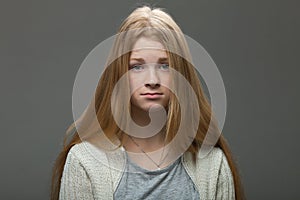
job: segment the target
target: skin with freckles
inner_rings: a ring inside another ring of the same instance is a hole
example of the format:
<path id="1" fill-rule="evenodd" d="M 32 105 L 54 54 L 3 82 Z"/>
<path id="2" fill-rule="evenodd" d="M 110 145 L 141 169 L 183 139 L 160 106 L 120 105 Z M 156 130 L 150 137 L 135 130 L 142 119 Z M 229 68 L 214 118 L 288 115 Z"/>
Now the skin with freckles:
<path id="1" fill-rule="evenodd" d="M 129 74 L 130 86 L 132 93 L 131 100 L 132 114 L 135 115 L 135 113 L 144 112 L 148 112 L 151 107 L 158 104 L 166 108 L 168 104 L 170 94 L 168 89 L 170 72 L 169 73 L 168 57 L 166 52 L 162 44 L 154 40 L 144 37 L 140 37 L 136 42 L 133 48 L 130 58 L 129 69 Z"/>
<path id="2" fill-rule="evenodd" d="M 159 42 L 149 38 L 141 37 L 136 42 L 131 53 L 129 64 L 129 77 L 130 89 L 132 94 L 131 99 L 131 115 L 134 122 L 141 126 L 145 126 L 150 123 L 149 113 L 149 109 L 167 109 L 170 96 L 170 92 L 168 88 L 170 79 L 170 74 L 167 54 L 163 45 Z M 154 151 L 164 146 L 163 136 L 163 132 L 161 132 L 149 138 L 134 138 L 134 139 L 144 151 L 149 152 L 153 160 L 154 160 L 158 163 L 163 150 L 154 153 Z M 157 168 L 149 159 L 143 155 L 137 154 L 139 155 L 130 155 L 131 159 L 135 161 L 139 165 L 147 169 L 153 169 Z M 141 149 L 136 146 L 128 137 L 124 146 L 128 152 L 132 152 L 141 153 Z M 161 165 L 163 166 L 167 166 L 168 162 Z"/>

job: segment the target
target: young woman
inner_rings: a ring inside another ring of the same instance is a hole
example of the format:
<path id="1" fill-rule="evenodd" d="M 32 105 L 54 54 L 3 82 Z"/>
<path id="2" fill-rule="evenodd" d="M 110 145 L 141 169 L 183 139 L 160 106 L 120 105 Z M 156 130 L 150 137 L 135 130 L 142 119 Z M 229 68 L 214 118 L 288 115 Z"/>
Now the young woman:
<path id="1" fill-rule="evenodd" d="M 210 104 L 203 92 L 199 79 L 191 62 L 189 50 L 182 32 L 178 26 L 168 14 L 159 9 L 154 9 L 144 6 L 133 11 L 122 24 L 109 57 L 107 67 L 100 78 L 93 100 L 80 119 L 70 126 L 68 132 L 75 131 L 71 139 L 65 145 L 58 157 L 53 172 L 51 199 L 57 199 L 229 199 L 244 199 L 243 192 L 238 172 L 224 138 L 220 133 L 212 113 Z M 218 138 L 217 142 L 205 157 L 200 157 L 199 152 L 207 134 Z"/>

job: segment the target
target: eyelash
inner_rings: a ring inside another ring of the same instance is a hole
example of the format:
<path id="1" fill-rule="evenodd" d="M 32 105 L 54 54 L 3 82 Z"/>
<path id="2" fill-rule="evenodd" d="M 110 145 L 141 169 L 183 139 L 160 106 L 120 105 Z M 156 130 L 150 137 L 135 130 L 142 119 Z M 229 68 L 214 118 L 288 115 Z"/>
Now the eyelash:
<path id="1" fill-rule="evenodd" d="M 159 65 L 161 66 L 159 67 L 166 66 L 167 66 L 167 69 L 169 69 L 169 64 L 167 63 L 163 63 Z"/>
<path id="2" fill-rule="evenodd" d="M 138 66 L 142 66 L 142 64 L 134 64 L 129 66 L 129 70 L 136 68 Z"/>
<path id="3" fill-rule="evenodd" d="M 131 70 L 137 67 L 143 67 L 144 64 L 133 64 L 129 66 L 129 70 Z M 167 63 L 161 63 L 159 64 L 158 64 L 160 68 L 164 66 L 167 66 L 167 70 L 169 68 L 169 64 Z"/>

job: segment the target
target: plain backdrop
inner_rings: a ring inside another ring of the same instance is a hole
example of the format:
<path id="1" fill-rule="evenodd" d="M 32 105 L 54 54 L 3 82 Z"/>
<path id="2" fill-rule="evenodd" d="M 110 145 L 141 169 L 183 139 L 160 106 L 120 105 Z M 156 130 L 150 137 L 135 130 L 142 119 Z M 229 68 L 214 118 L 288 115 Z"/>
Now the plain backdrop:
<path id="1" fill-rule="evenodd" d="M 122 1 L 111 0 L 107 1 L 53 0 L 43 1 L 1 0 L 0 11 L 0 75 L 1 107 L 0 116 L 1 130 L 0 199 L 49 199 L 51 169 L 55 159 L 62 146 L 62 142 L 66 129 L 72 122 L 72 90 L 75 77 L 80 65 L 89 52 L 102 41 L 116 33 L 119 26 L 132 10 L 146 2 L 150 5 L 165 8 L 181 27 L 184 33 L 198 41 L 212 57 L 220 70 L 226 89 L 228 110 L 223 133 L 227 139 L 237 160 L 248 199 L 299 199 L 300 160 L 298 155 L 300 151 L 299 142 L 300 137 L 299 124 L 299 71 L 300 0 L 255 0 L 239 1 L 217 0 L 184 1 L 174 0 L 148 1 L 136 1 L 132 0 Z"/>

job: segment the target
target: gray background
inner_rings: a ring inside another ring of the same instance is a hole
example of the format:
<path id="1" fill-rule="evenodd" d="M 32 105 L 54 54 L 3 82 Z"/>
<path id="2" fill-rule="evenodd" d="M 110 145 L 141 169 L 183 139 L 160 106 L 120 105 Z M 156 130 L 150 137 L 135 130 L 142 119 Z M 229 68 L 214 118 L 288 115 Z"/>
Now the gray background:
<path id="1" fill-rule="evenodd" d="M 199 42 L 210 54 L 219 68 L 225 84 L 228 100 L 228 111 L 223 131 L 238 161 L 248 199 L 299 199 L 300 160 L 298 154 L 300 149 L 298 145 L 299 135 L 299 96 L 299 35 L 300 3 L 296 0 L 259 0 L 237 1 L 216 0 L 184 1 L 164 0 L 166 1 L 146 1 L 158 7 L 165 7 L 182 28 L 185 33 Z M 81 63 L 87 54 L 99 43 L 115 33 L 121 22 L 142 1 L 81 1 L 77 0 L 61 1 L 5 1 L 1 0 L 0 9 L 0 71 L 1 111 L 0 115 L 1 131 L 0 199 L 49 199 L 49 193 L 51 168 L 60 149 L 65 130 L 72 122 L 71 98 L 74 79 Z"/>

